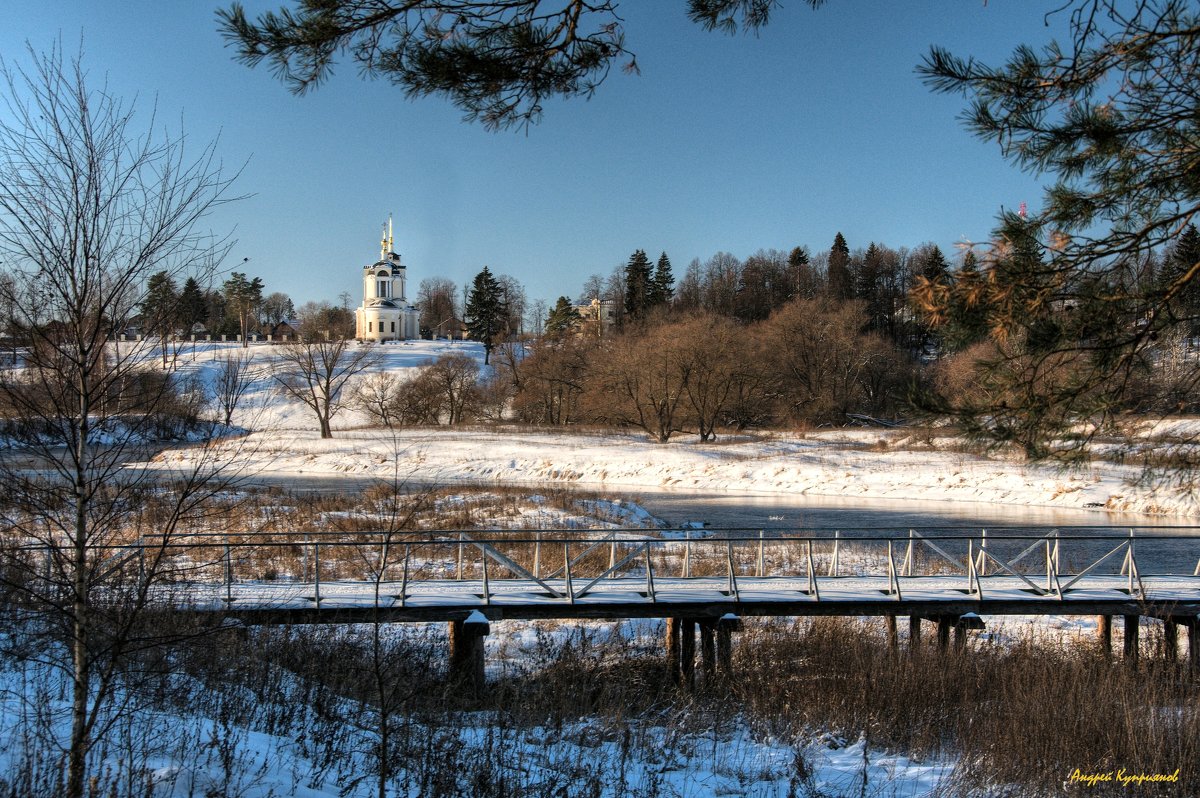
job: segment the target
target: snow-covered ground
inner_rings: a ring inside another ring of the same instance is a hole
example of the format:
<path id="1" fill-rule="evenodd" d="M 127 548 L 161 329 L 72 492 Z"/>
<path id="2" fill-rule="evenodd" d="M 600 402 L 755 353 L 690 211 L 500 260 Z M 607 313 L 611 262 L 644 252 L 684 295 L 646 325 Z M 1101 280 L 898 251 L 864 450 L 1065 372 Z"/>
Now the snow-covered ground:
<path id="1" fill-rule="evenodd" d="M 568 483 L 622 489 L 657 488 L 870 499 L 968 502 L 1174 515 L 1190 518 L 1200 515 L 1200 499 L 1171 480 L 1148 481 L 1140 468 L 1099 461 L 1075 470 L 965 453 L 958 439 L 910 429 L 850 429 L 728 437 L 701 444 L 694 435 L 680 433 L 667 444 L 655 444 L 638 432 L 550 432 L 488 428 L 427 428 L 390 431 L 371 428 L 365 414 L 347 407 L 334 420 L 335 438 L 321 440 L 311 411 L 275 390 L 270 345 L 251 346 L 258 377 L 232 420 L 252 434 L 225 444 L 225 454 L 253 473 L 392 477 L 398 464 L 403 475 L 437 483 Z M 378 346 L 381 357 L 373 369 L 404 373 L 446 352 L 464 352 L 483 360 L 480 344 L 418 341 Z M 222 354 L 237 346 L 232 344 L 201 344 L 179 351 L 179 371 L 211 383 Z M 198 453 L 183 447 L 163 452 L 154 462 L 165 469 L 187 465 Z M 1199 423 L 1179 419 L 1170 424 L 1171 435 L 1194 432 Z"/>
<path id="2" fill-rule="evenodd" d="M 550 728 L 494 726 L 489 713 L 463 713 L 453 729 L 429 727 L 414 732 L 455 748 L 457 763 L 446 771 L 458 778 L 458 786 L 441 785 L 442 794 L 471 794 L 472 781 L 482 775 L 510 784 L 508 795 L 527 789 L 550 795 L 547 785 L 562 785 L 552 794 L 589 794 L 604 798 L 656 795 L 665 798 L 820 796 L 832 797 L 868 795 L 892 798 L 923 798 L 934 795 L 953 770 L 954 760 L 943 758 L 921 761 L 870 747 L 866 739 L 850 740 L 825 732 L 789 741 L 753 734 L 740 722 L 708 730 L 664 725 L 638 725 L 636 745 L 630 745 L 630 736 L 583 720 Z M 144 708 L 115 718 L 117 744 L 100 748 L 91 768 L 100 790 L 112 786 L 113 793 L 162 798 L 197 796 L 237 796 L 241 798 L 364 798 L 375 795 L 371 733 L 354 726 L 337 745 L 340 761 L 329 761 L 330 742 L 312 739 L 312 729 L 296 728 L 287 733 L 268 733 L 196 712 Z M 61 697 L 67 690 L 58 677 L 35 664 L 22 663 L 11 669 L 0 669 L 0 787 L 16 796 L 23 789 L 53 790 L 56 751 L 26 736 L 43 720 L 60 740 L 67 735 L 70 704 Z M 422 787 L 410 776 L 397 778 L 387 793 L 395 798 L 422 798 Z M 324 708 L 350 718 L 361 715 L 361 708 L 344 699 L 339 707 Z M 307 706 L 288 712 L 301 722 L 315 724 L 317 713 Z M 177 677 L 177 690 L 188 693 L 204 689 L 186 677 Z M 44 780 L 38 784 L 21 783 L 19 772 L 39 772 Z M 301 700 L 302 690 L 279 696 L 281 701 Z M 47 757 L 43 761 L 25 759 L 32 754 Z M 117 707 L 128 700 L 118 695 Z"/>
<path id="3" fill-rule="evenodd" d="M 1187 492 L 1167 484 L 1145 485 L 1138 469 L 1099 461 L 1075 472 L 964 453 L 956 439 L 903 430 L 839 430 L 747 436 L 702 443 L 683 433 L 664 446 L 631 432 L 553 432 L 483 428 L 445 428 L 390 431 L 371 428 L 364 414 L 348 408 L 334 419 L 335 439 L 321 440 L 311 411 L 276 390 L 271 346 L 250 346 L 255 380 L 232 422 L 249 433 L 220 443 L 220 453 L 249 472 L 290 475 L 418 478 L 424 482 L 570 484 L 632 490 L 654 488 L 890 500 L 972 502 L 1096 510 L 1101 523 L 1104 510 L 1175 514 L 1184 520 L 1200 515 L 1200 504 Z M 702 732 L 682 742 L 666 723 L 646 733 L 663 735 L 662 756 L 625 758 L 618 740 L 594 736 L 585 720 L 574 729 L 524 729 L 511 742 L 529 780 L 570 767 L 593 767 L 603 781 L 603 797 L 627 794 L 780 796 L 790 794 L 932 796 L 954 768 L 954 760 L 919 761 L 816 730 L 805 740 L 776 740 L 740 727 Z M 140 763 L 145 795 L 234 794 L 249 796 L 371 795 L 370 777 L 352 786 L 333 777 L 298 730 L 284 735 L 225 725 L 204 713 L 148 712 L 139 714 L 133 736 L 149 744 Z M 31 693 L 19 664 L 0 672 L 0 781 L 20 767 L 21 713 L 46 696 Z M 423 341 L 379 346 L 380 361 L 373 369 L 403 372 L 452 350 L 483 359 L 480 345 Z M 1094 635 L 1093 620 L 1062 617 L 989 622 L 989 639 L 1023 638 L 1027 625 L 1054 639 Z M 488 640 L 489 667 L 527 657 L 538 636 L 532 624 L 505 623 Z M 187 344 L 177 351 L 179 372 L 211 386 L 223 355 L 238 348 L 236 344 Z M 465 713 L 456 732 L 466 752 L 497 734 L 485 714 Z M 202 456 L 197 448 L 180 445 L 158 453 L 153 465 L 170 471 Z M 62 685 L 51 685 L 49 709 L 65 710 Z M 1192 434 L 1196 422 L 1175 421 L 1169 434 Z M 805 783 L 797 785 L 797 753 L 804 761 Z M 628 524 L 644 520 L 631 504 Z M 361 770 L 365 761 L 346 765 Z"/>

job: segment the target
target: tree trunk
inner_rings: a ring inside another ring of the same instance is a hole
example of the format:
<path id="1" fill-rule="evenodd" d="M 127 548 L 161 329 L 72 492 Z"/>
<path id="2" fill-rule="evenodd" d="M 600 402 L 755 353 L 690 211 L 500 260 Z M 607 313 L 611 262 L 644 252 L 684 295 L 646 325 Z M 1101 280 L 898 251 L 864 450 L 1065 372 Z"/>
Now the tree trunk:
<path id="1" fill-rule="evenodd" d="M 83 798 L 87 751 L 89 746 L 88 708 L 91 688 L 88 655 L 89 617 L 88 594 L 88 557 L 87 476 L 85 472 L 88 441 L 90 435 L 88 389 L 87 384 L 81 384 L 78 389 L 80 394 L 80 419 L 76 427 L 75 476 L 74 494 L 75 506 L 73 552 L 71 642 L 73 692 L 72 697 L 72 722 L 66 791 L 67 798 Z"/>

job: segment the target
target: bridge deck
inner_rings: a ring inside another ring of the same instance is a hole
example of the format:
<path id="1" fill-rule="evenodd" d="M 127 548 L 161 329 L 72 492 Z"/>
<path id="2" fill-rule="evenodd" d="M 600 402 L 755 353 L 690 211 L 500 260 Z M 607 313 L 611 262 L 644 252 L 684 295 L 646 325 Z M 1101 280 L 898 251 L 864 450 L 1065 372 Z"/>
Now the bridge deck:
<path id="1" fill-rule="evenodd" d="M 485 586 L 481 580 L 423 580 L 402 586 L 401 582 L 380 583 L 378 593 L 370 582 L 238 582 L 230 585 L 200 584 L 188 586 L 188 603 L 194 611 L 221 611 L 248 623 L 308 623 L 380 619 L 392 622 L 461 620 L 476 609 L 492 620 L 555 618 L 613 618 L 742 615 L 796 616 L 815 615 L 902 615 L 947 616 L 973 612 L 983 615 L 1028 614 L 1093 614 L 1195 617 L 1200 611 L 1200 576 L 1142 576 L 1132 595 L 1127 576 L 1087 575 L 1068 588 L 1045 589 L 1034 575 L 1032 583 L 1011 575 L 981 576 L 975 589 L 960 574 L 890 578 L 886 576 L 823 576 L 813 582 L 807 577 L 738 577 L 733 585 L 727 577 L 654 578 L 652 586 L 645 577 L 623 576 L 602 579 L 584 590 L 577 580 L 571 590 L 563 580 L 493 579 Z"/>

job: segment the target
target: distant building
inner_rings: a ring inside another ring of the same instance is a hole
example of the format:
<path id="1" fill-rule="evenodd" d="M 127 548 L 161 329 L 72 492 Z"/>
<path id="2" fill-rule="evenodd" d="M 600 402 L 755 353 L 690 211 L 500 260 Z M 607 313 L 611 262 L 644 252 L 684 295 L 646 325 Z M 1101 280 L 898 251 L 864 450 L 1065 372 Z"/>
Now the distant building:
<path id="1" fill-rule="evenodd" d="M 381 240 L 380 260 L 363 268 L 363 304 L 355 311 L 356 339 L 378 341 L 415 339 L 420 337 L 419 310 L 408 301 L 406 294 L 406 269 L 399 255 L 393 251 L 392 221 L 390 217 Z"/>
<path id="2" fill-rule="evenodd" d="M 602 336 L 608 332 L 616 320 L 616 303 L 612 300 L 601 300 L 595 297 L 590 303 L 573 306 L 582 319 L 579 329 L 580 333 L 585 335 Z"/>

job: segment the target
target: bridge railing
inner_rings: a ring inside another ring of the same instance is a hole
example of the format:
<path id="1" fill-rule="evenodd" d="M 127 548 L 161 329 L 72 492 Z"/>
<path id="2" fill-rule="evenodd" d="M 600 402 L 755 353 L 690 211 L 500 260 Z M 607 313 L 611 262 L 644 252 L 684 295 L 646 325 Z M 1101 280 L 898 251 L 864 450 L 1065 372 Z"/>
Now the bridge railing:
<path id="1" fill-rule="evenodd" d="M 1200 576 L 1200 530 L 1189 527 L 1154 528 L 1062 527 L 1032 532 L 1014 528 L 815 529 L 790 532 L 756 529 L 684 530 L 620 529 L 587 532 L 572 529 L 544 530 L 345 533 L 336 532 L 152 535 L 118 546 L 105 547 L 103 560 L 111 573 L 144 574 L 151 559 L 160 582 L 219 585 L 227 602 L 250 586 L 300 585 L 316 605 L 329 596 L 332 583 L 374 586 L 374 598 L 404 605 L 425 586 L 455 582 L 489 604 L 501 591 L 534 590 L 547 599 L 572 603 L 606 590 L 634 590 L 654 602 L 662 590 L 716 589 L 737 601 L 745 589 L 763 590 L 783 581 L 802 594 L 819 601 L 822 591 L 854 579 L 875 579 L 886 596 L 902 601 L 906 591 L 933 577 L 972 598 L 983 598 L 993 585 L 1016 586 L 1034 596 L 1063 598 L 1103 580 L 1110 589 L 1118 580 L 1130 598 L 1145 598 L 1150 575 Z M 22 547 L 25 557 L 45 557 L 48 575 L 55 552 L 43 546 Z"/>

